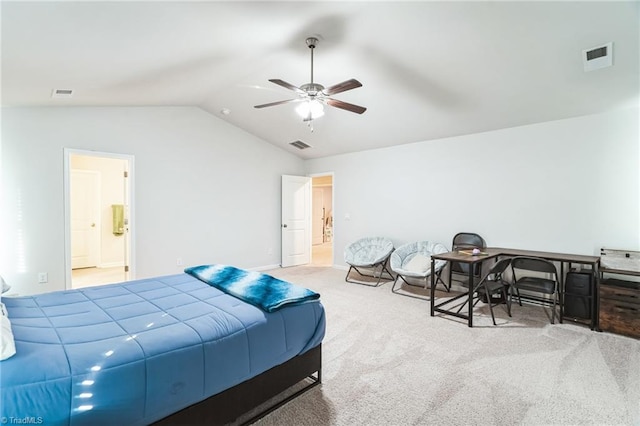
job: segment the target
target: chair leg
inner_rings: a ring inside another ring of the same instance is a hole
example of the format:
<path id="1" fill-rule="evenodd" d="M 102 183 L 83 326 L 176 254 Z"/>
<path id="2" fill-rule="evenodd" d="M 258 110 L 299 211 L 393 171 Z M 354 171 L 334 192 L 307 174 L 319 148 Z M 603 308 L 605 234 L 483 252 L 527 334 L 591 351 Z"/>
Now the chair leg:
<path id="1" fill-rule="evenodd" d="M 381 279 L 382 279 L 382 275 L 384 271 L 384 266 L 382 263 L 380 266 L 380 272 L 378 276 L 378 280 L 376 284 L 376 286 L 380 285 Z M 374 273 L 374 278 L 375 276 L 375 271 Z"/>
<path id="2" fill-rule="evenodd" d="M 489 307 L 493 323 L 493 325 L 497 325 L 496 324 L 495 318 L 493 310 L 493 305 L 491 299 L 491 294 L 490 294 L 487 286 L 485 282 L 484 286 L 485 290 L 485 294 L 487 298 L 487 300 Z"/>
<path id="3" fill-rule="evenodd" d="M 422 300 L 430 300 L 429 297 L 423 297 L 417 296 L 410 294 L 402 293 L 396 290 L 396 285 L 398 282 L 398 278 L 402 279 L 406 284 L 412 286 L 410 285 L 415 286 L 415 284 L 412 284 L 407 281 L 401 274 L 397 274 L 391 289 L 393 293 L 408 297 L 410 297 Z M 425 284 L 425 289 L 427 288 L 427 284 Z"/>
<path id="4" fill-rule="evenodd" d="M 351 264 L 350 267 L 345 277 L 345 281 L 347 282 L 351 282 L 348 280 L 349 274 L 350 274 L 352 269 L 353 269 L 353 267 Z"/>
<path id="5" fill-rule="evenodd" d="M 392 280 L 393 278 L 394 280 L 393 274 L 387 267 L 386 262 L 385 260 L 385 263 L 382 264 L 383 268 L 382 266 L 381 276 L 383 272 L 386 272 Z"/>
<path id="6" fill-rule="evenodd" d="M 397 293 L 396 289 L 395 288 L 398 282 L 398 278 L 402 278 L 402 276 L 398 274 L 395 279 L 392 286 L 391 290 L 393 293 Z"/>
<path id="7" fill-rule="evenodd" d="M 517 289 L 516 287 L 516 294 L 517 292 L 519 306 L 522 306 L 521 297 L 519 291 L 518 287 Z"/>
<path id="8" fill-rule="evenodd" d="M 511 317 L 510 306 L 508 303 L 508 299 L 507 292 L 506 288 L 503 285 L 502 292 L 502 296 L 505 302 L 505 305 L 507 305 L 507 312 L 509 317 Z"/>
<path id="9" fill-rule="evenodd" d="M 556 305 L 557 297 L 557 293 L 558 292 L 554 293 L 554 297 L 552 307 L 552 311 L 551 324 L 553 324 L 555 323 Z"/>
<path id="10" fill-rule="evenodd" d="M 373 265 L 369 268 L 374 268 L 373 277 L 376 278 L 376 274 L 378 275 L 376 284 L 372 284 L 348 279 L 352 269 L 362 276 L 369 276 L 371 275 L 366 275 L 361 272 L 357 267 L 351 265 L 344 280 L 349 283 L 353 283 L 372 287 L 376 287 L 380 286 L 383 276 L 383 272 L 387 272 L 389 275 L 389 279 L 392 280 L 395 278 L 393 276 L 383 264 L 376 264 L 378 265 Z M 380 267 L 380 273 L 375 272 Z"/>

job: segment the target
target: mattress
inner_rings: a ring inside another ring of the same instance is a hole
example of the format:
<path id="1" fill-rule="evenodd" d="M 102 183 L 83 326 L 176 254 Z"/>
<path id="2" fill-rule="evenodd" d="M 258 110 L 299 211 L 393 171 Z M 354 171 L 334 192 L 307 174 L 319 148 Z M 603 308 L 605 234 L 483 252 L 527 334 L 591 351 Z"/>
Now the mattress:
<path id="1" fill-rule="evenodd" d="M 268 313 L 223 292 L 187 274 L 180 274 L 110 285 L 24 297 L 3 298 L 11 320 L 16 346 L 16 355 L 0 363 L 1 418 L 17 419 L 39 424 L 98 425 L 139 425 L 151 423 L 253 377 L 320 344 L 325 332 L 324 308 L 317 300 Z"/>

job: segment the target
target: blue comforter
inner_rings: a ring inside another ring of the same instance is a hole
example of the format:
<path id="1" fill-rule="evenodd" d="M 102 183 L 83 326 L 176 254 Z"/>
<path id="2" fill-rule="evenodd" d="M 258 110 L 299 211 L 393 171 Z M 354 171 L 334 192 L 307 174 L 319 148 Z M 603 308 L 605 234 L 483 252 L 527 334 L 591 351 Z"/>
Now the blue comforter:
<path id="1" fill-rule="evenodd" d="M 318 300 L 284 308 L 270 314 L 223 292 L 187 274 L 170 276 L 78 290 L 58 292 L 28 297 L 4 298 L 16 342 L 16 355 L 0 363 L 1 417 L 14 422 L 27 418 L 31 423 L 65 425 L 129 425 L 148 424 L 253 377 L 320 344 L 325 332 L 324 309 Z"/>

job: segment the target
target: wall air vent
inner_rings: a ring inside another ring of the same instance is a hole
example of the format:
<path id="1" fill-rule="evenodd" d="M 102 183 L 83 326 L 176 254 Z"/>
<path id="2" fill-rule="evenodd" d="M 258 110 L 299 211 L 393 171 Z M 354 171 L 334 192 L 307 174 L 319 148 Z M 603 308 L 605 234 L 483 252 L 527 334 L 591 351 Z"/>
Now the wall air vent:
<path id="1" fill-rule="evenodd" d="M 54 89 L 52 92 L 51 97 L 54 99 L 67 99 L 72 98 L 73 94 L 73 90 L 71 89 Z"/>
<path id="2" fill-rule="evenodd" d="M 290 145 L 302 150 L 304 149 L 311 148 L 311 146 L 299 140 L 293 142 L 291 142 Z"/>
<path id="3" fill-rule="evenodd" d="M 613 45 L 611 42 L 604 45 L 585 50 L 583 50 L 583 57 L 584 71 L 586 72 L 607 67 L 612 66 Z"/>

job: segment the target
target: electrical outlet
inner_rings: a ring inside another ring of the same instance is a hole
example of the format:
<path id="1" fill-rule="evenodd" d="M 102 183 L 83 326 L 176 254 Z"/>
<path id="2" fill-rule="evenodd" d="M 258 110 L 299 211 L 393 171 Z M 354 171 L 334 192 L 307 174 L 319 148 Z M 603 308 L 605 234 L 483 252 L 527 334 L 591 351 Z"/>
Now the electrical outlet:
<path id="1" fill-rule="evenodd" d="M 176 265 L 179 266 L 183 266 L 183 261 L 181 257 L 178 257 L 176 261 Z"/>
<path id="2" fill-rule="evenodd" d="M 273 255 L 274 251 L 274 249 L 272 248 L 268 248 L 267 250 L 267 254 L 269 255 Z"/>
<path id="3" fill-rule="evenodd" d="M 41 273 L 38 273 L 38 283 L 43 284 L 48 282 L 48 274 L 45 272 Z"/>

